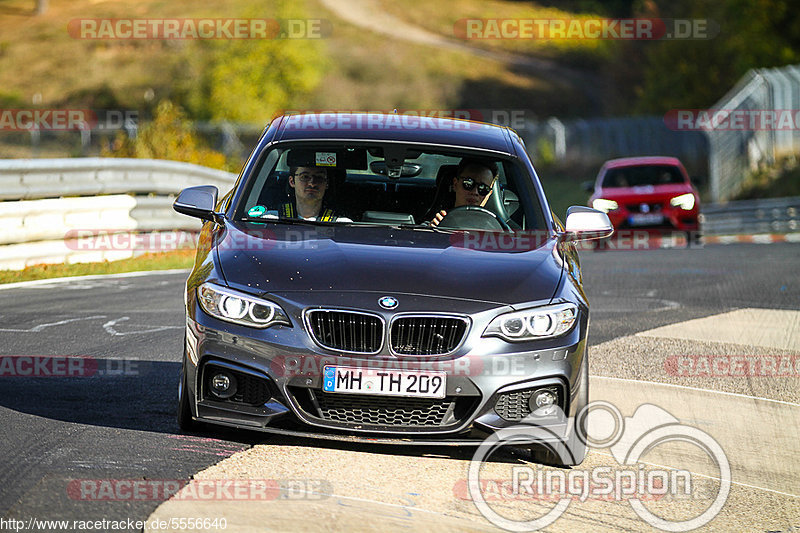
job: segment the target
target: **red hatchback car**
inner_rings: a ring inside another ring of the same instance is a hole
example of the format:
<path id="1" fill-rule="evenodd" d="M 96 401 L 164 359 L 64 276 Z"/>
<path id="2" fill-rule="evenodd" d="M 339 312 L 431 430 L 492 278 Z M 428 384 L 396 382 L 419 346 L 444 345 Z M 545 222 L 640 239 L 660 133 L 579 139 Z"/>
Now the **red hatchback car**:
<path id="1" fill-rule="evenodd" d="M 633 157 L 608 160 L 600 169 L 589 204 L 593 208 L 607 213 L 615 229 L 629 229 L 644 228 L 657 230 L 690 232 L 695 238 L 699 237 L 699 196 L 681 162 L 675 157 Z"/>

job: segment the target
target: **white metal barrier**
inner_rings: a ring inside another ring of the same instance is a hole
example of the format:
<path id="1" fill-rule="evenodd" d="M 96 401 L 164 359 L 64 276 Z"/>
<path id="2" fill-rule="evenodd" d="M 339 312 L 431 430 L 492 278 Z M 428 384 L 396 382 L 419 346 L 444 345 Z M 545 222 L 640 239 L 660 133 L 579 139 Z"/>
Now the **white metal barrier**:
<path id="1" fill-rule="evenodd" d="M 187 186 L 215 184 L 223 194 L 228 191 L 236 178 L 234 174 L 187 163 L 157 160 L 101 158 L 76 159 L 0 160 L 0 200 L 0 227 L 0 269 L 19 269 L 33 264 L 111 260 L 124 258 L 148 251 L 166 250 L 191 239 L 188 235 L 198 231 L 201 225 L 198 220 L 175 213 L 171 208 L 175 195 Z"/>
<path id="2" fill-rule="evenodd" d="M 68 159 L 22 159 L 0 160 L 0 200 L 19 200 L 113 194 L 157 194 L 164 195 L 175 194 L 185 187 L 210 184 L 226 191 L 232 186 L 235 174 L 187 163 L 161 160 L 114 158 L 72 158 Z"/>

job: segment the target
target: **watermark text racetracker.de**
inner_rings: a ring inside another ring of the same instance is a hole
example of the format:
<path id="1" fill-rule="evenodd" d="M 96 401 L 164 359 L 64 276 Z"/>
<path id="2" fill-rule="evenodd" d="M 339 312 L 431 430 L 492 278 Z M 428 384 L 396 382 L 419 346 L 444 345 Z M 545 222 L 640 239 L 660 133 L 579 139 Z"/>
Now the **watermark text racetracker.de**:
<path id="1" fill-rule="evenodd" d="M 173 531 L 177 530 L 186 531 L 221 531 L 227 529 L 227 518 L 202 516 L 203 517 L 171 517 L 167 519 L 157 519 L 139 520 L 130 518 L 116 519 L 80 519 L 66 520 L 40 519 L 33 516 L 26 520 L 0 517 L 0 531 L 74 531 L 140 531 L 144 530 L 153 531 Z"/>
<path id="2" fill-rule="evenodd" d="M 68 34 L 74 39 L 103 40 L 179 40 L 242 39 L 271 40 L 276 39 L 320 39 L 330 36 L 332 32 L 332 23 L 326 19 L 220 18 L 156 18 L 152 19 L 140 18 L 86 18 L 71 20 L 67 26 Z"/>
<path id="3" fill-rule="evenodd" d="M 736 378 L 767 377 L 800 377 L 800 356 L 796 355 L 671 355 L 664 361 L 664 369 L 670 376 L 687 377 Z"/>
<path id="4" fill-rule="evenodd" d="M 144 360 L 126 359 L 101 359 L 90 356 L 75 356 L 69 355 L 57 356 L 35 355 L 2 355 L 0 359 L 0 378 L 81 378 L 104 377 L 142 377 L 154 371 L 153 362 Z"/>
<path id="5" fill-rule="evenodd" d="M 710 39 L 719 34 L 719 26 L 715 21 L 707 19 L 616 18 L 583 17 L 579 18 L 464 18 L 456 21 L 452 31 L 457 38 L 469 40 L 488 40 L 495 39 L 518 40 L 701 40 Z"/>
<path id="6" fill-rule="evenodd" d="M 270 360 L 270 375 L 289 378 L 302 377 L 311 380 L 325 376 L 326 367 L 346 367 L 353 370 L 367 388 L 372 381 L 376 385 L 390 372 L 444 372 L 451 376 L 515 376 L 524 377 L 534 372 L 540 360 L 559 361 L 567 359 L 570 353 L 565 349 L 552 349 L 523 354 L 506 354 L 488 358 L 477 355 L 468 355 L 450 360 L 431 360 L 430 358 L 406 356 L 401 359 L 379 359 L 367 360 L 341 355 L 333 356 L 311 355 L 278 355 Z"/>
<path id="7" fill-rule="evenodd" d="M 664 122 L 667 127 L 674 131 L 795 131 L 800 129 L 800 109 L 672 109 L 665 114 Z"/>
<path id="8" fill-rule="evenodd" d="M 140 233 L 109 228 L 105 229 L 71 229 L 64 234 L 64 244 L 69 250 L 102 252 L 123 251 L 157 253 L 196 248 L 200 242 L 200 233 L 181 231 L 152 232 Z M 316 250 L 330 245 L 330 229 L 254 228 L 240 234 L 229 234 L 217 245 L 223 249 L 238 251 L 261 251 L 275 249 L 297 249 Z M 697 232 L 631 230 L 623 229 L 616 231 L 611 238 L 599 241 L 579 241 L 574 244 L 580 250 L 636 251 L 670 248 L 703 247 Z M 524 252 L 538 249 L 556 238 L 554 233 L 547 231 L 522 231 L 510 232 L 472 230 L 454 232 L 449 236 L 450 246 L 488 252 Z M 279 217 L 277 210 L 270 210 L 265 206 L 258 205 L 247 210 L 250 221 L 267 223 Z"/>
<path id="9" fill-rule="evenodd" d="M 184 501 L 263 501 L 286 500 L 320 500 L 328 498 L 332 492 L 332 485 L 329 481 L 321 479 L 198 479 L 189 480 L 169 479 L 143 479 L 74 479 L 69 481 L 66 488 L 67 495 L 71 500 L 90 501 L 114 501 L 119 502 L 142 501 L 165 501 L 169 499 Z"/>
<path id="10" fill-rule="evenodd" d="M 103 129 L 108 130 L 116 130 L 138 123 L 138 111 L 132 110 L 103 110 L 97 111 L 89 109 L 30 108 L 32 109 L 0 109 L 0 131 L 66 131 Z"/>
<path id="11" fill-rule="evenodd" d="M 596 401 L 590 403 L 573 417 L 558 416 L 559 421 L 567 421 L 566 427 L 536 420 L 535 412 L 515 426 L 498 430 L 481 443 L 470 462 L 466 484 L 458 482 L 454 488 L 455 497 L 471 500 L 482 515 L 494 525 L 510 531 L 535 531 L 548 527 L 561 517 L 574 502 L 599 501 L 627 502 L 638 517 L 650 526 L 664 531 L 681 532 L 694 530 L 708 523 L 717 516 L 726 502 L 731 488 L 731 467 L 724 450 L 711 436 L 698 428 L 684 424 L 662 408 L 651 404 L 641 404 L 631 417 L 624 417 L 618 408 L 609 402 Z M 575 467 L 568 471 L 537 465 L 510 465 L 510 475 L 501 479 L 483 477 L 482 472 L 491 472 L 491 455 L 506 446 L 523 446 L 546 450 L 560 458 L 562 463 L 569 464 L 575 448 L 584 445 L 597 449 L 608 449 L 615 464 L 587 468 Z M 688 467 L 680 467 L 681 458 L 687 457 L 684 450 L 670 459 L 674 467 L 661 467 L 647 463 L 652 452 L 662 445 L 683 447 L 690 446 L 701 449 L 699 457 L 715 468 L 714 476 L 698 476 Z M 515 505 L 516 513 L 508 514 L 509 504 Z"/>
<path id="12" fill-rule="evenodd" d="M 200 245 L 201 234 L 187 231 L 173 231 L 140 233 L 124 231 L 119 229 L 69 229 L 64 236 L 64 243 L 68 249 L 78 251 L 99 251 L 103 252 L 122 251 L 157 253 L 196 248 Z M 325 231 L 309 229 L 284 229 L 278 233 L 272 230 L 259 228 L 249 230 L 245 233 L 226 236 L 218 246 L 222 249 L 241 251 L 259 251 L 275 249 L 317 249 L 328 244 Z M 269 212 L 263 211 L 264 222 L 269 222 Z"/>
<path id="13" fill-rule="evenodd" d="M 524 129 L 534 117 L 528 109 L 421 109 L 310 109 L 296 110 L 288 109 L 280 111 L 274 116 L 289 115 L 296 126 L 310 130 L 356 129 L 383 130 L 397 128 L 409 129 L 426 128 L 461 131 L 484 127 L 477 123 L 482 122 L 509 127 L 516 130 Z M 435 119 L 457 119 L 457 122 L 443 122 Z"/>

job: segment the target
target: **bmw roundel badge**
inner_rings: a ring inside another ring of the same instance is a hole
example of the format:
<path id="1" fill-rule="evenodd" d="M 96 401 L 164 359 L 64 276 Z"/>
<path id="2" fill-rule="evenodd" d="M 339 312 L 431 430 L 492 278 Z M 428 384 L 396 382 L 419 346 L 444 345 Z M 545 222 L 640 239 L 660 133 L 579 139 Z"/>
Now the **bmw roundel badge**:
<path id="1" fill-rule="evenodd" d="M 393 297 L 389 296 L 385 296 L 380 298 L 378 302 L 381 307 L 385 309 L 393 309 L 397 307 L 399 303 L 397 299 Z"/>

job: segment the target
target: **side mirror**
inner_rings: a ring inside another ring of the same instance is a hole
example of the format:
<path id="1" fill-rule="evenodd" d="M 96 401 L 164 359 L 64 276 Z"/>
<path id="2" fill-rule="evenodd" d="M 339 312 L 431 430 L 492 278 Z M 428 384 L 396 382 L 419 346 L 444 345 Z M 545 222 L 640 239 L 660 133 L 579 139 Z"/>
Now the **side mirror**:
<path id="1" fill-rule="evenodd" d="M 591 180 L 593 181 L 586 181 L 582 182 L 582 189 L 586 192 L 593 193 L 595 188 L 595 181 Z"/>
<path id="2" fill-rule="evenodd" d="M 218 191 L 217 186 L 208 185 L 185 188 L 178 196 L 173 204 L 173 209 L 179 213 L 209 221 L 217 221 L 219 216 L 215 213 Z"/>
<path id="3" fill-rule="evenodd" d="M 607 214 L 591 208 L 582 206 L 573 206 L 568 208 L 565 227 L 564 239 L 573 241 L 599 239 L 610 237 L 613 233 L 614 229 Z"/>

